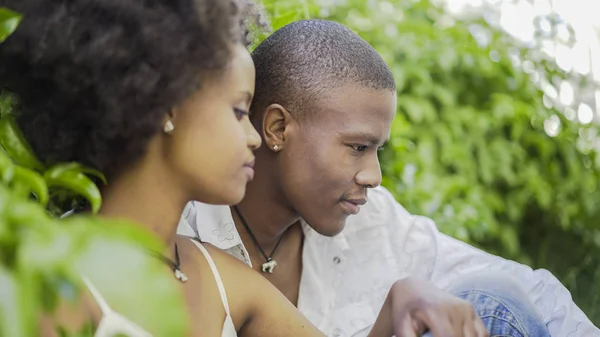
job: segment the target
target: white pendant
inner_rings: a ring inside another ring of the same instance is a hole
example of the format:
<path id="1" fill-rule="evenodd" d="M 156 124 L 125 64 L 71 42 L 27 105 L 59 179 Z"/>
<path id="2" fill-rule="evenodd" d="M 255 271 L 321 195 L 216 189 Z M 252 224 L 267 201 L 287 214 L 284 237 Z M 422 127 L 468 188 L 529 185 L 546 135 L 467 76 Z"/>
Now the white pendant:
<path id="1" fill-rule="evenodd" d="M 270 273 L 272 274 L 275 267 L 277 266 L 277 262 L 274 260 L 270 260 L 264 263 L 263 263 L 261 268 L 263 273 L 264 272 Z"/>
<path id="2" fill-rule="evenodd" d="M 184 283 L 187 281 L 187 276 L 182 272 L 178 269 L 175 269 L 174 273 L 176 278 L 177 279 Z"/>

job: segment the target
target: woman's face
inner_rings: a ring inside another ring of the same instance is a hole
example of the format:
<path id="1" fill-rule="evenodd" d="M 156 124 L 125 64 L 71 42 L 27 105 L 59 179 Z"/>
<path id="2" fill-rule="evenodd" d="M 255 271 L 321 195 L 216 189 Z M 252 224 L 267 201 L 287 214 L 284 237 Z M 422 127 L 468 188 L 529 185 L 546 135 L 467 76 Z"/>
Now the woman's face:
<path id="1" fill-rule="evenodd" d="M 248 111 L 254 93 L 255 75 L 254 64 L 248 51 L 240 44 L 234 48 L 229 66 L 202 84 L 201 88 L 174 110 L 170 119 L 174 126 L 173 130 L 167 137 L 168 146 L 165 156 L 170 171 L 194 199 L 202 202 L 214 204 L 237 204 L 242 200 L 248 181 L 253 178 L 254 152 L 261 144 L 260 137 L 249 121 Z"/>

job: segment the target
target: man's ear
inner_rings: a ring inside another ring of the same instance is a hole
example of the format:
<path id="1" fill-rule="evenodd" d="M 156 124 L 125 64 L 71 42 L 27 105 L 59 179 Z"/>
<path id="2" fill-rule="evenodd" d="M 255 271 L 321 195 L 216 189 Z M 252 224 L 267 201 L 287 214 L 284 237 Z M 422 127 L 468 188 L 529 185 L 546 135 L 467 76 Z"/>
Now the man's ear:
<path id="1" fill-rule="evenodd" d="M 262 122 L 262 128 L 263 138 L 267 147 L 276 152 L 282 150 L 285 145 L 286 139 L 286 131 L 290 131 L 288 129 L 292 120 L 292 117 L 286 108 L 278 104 L 270 104 L 264 111 Z"/>

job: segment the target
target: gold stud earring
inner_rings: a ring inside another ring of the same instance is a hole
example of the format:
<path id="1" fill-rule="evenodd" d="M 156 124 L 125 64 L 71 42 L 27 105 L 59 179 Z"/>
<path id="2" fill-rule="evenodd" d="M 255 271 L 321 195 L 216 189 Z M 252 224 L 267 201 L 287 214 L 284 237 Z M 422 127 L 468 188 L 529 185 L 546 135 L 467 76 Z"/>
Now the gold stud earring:
<path id="1" fill-rule="evenodd" d="M 164 126 L 163 131 L 168 134 L 172 133 L 172 132 L 174 129 L 175 128 L 173 124 L 170 120 L 167 120 Z"/>
<path id="2" fill-rule="evenodd" d="M 273 149 L 274 151 L 278 151 L 279 149 L 279 147 L 276 143 L 274 146 L 273 144 Z"/>

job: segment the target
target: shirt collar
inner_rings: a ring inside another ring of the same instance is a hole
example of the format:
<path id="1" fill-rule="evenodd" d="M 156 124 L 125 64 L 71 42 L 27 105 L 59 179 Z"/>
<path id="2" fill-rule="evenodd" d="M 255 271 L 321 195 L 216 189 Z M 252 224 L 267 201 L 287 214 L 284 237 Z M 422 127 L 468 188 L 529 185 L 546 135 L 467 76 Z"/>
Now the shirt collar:
<path id="1" fill-rule="evenodd" d="M 243 246 L 241 239 L 234 222 L 230 207 L 221 205 L 211 205 L 198 202 L 190 202 L 186 207 L 183 213 L 179 227 L 179 233 L 183 235 L 194 236 L 200 237 L 201 241 L 209 243 L 223 250 L 227 250 L 239 245 Z M 323 239 L 324 237 L 315 231 L 303 220 L 301 220 L 302 229 L 305 236 L 305 240 L 309 240 L 317 238 Z M 349 249 L 348 243 L 343 232 L 329 239 L 343 251 Z M 192 229 L 194 233 L 190 233 Z"/>
<path id="2" fill-rule="evenodd" d="M 198 202 L 190 202 L 184 211 L 184 216 L 181 221 L 186 221 L 185 218 L 186 213 L 190 215 L 187 218 L 188 225 L 194 230 L 195 236 L 199 237 L 201 241 L 209 243 L 222 250 L 230 249 L 243 243 L 235 226 L 229 206 L 219 205 L 211 205 Z"/>
<path id="3" fill-rule="evenodd" d="M 340 233 L 333 237 L 326 237 L 318 233 L 308 225 L 308 223 L 301 219 L 301 223 L 303 232 L 305 237 L 305 241 L 318 240 L 323 240 L 327 241 L 328 240 L 338 247 L 341 251 L 345 251 L 349 249 L 348 242 L 344 234 L 344 230 Z"/>

